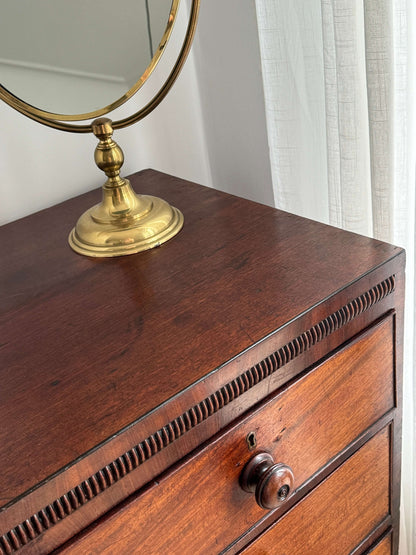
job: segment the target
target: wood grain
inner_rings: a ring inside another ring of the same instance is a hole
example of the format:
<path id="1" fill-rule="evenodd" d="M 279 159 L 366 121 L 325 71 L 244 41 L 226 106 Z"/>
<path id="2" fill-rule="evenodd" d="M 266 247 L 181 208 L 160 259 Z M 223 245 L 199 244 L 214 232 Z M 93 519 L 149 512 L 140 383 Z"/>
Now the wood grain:
<path id="1" fill-rule="evenodd" d="M 130 177 L 136 191 L 162 196 L 185 213 L 185 227 L 177 237 L 159 249 L 119 259 L 95 260 L 75 255 L 67 245 L 67 235 L 81 212 L 99 199 L 99 192 L 92 192 L 0 228 L 3 249 L 0 267 L 0 452 L 2 471 L 0 478 L 0 549 L 42 553 L 56 547 L 150 481 L 274 392 L 388 312 L 398 308 L 395 342 L 397 407 L 401 405 L 400 384 L 404 253 L 401 249 L 326 226 L 147 169 Z M 400 468 L 400 418 L 395 419 L 394 435 L 395 492 L 399 492 Z M 393 495 L 394 515 L 398 515 L 398 495 Z"/>
<path id="2" fill-rule="evenodd" d="M 315 325 L 224 386 L 144 440 L 127 451 L 68 491 L 60 495 L 38 511 L 30 515 L 31 510 L 26 502 L 28 518 L 14 526 L 0 537 L 0 548 L 4 548 L 6 552 L 16 550 L 22 545 L 31 544 L 30 550 L 34 550 L 33 540 L 81 508 L 131 473 L 175 441 L 235 400 L 278 370 L 316 345 L 372 307 L 394 291 L 396 277 L 392 276 Z M 100 511 L 104 512 L 106 505 L 101 495 Z M 117 498 L 113 494 L 112 499 L 114 504 Z M 38 543 L 38 549 L 42 550 L 42 546 Z M 167 467 L 169 459 L 165 457 Z"/>
<path id="3" fill-rule="evenodd" d="M 267 532 L 243 552 L 248 555 L 321 555 L 325 553 L 335 553 L 339 555 L 348 555 L 360 541 L 366 537 L 389 512 L 390 460 L 390 436 L 389 429 L 385 429 L 367 443 L 332 475 L 281 519 Z M 315 517 L 317 510 L 320 518 Z"/>
<path id="4" fill-rule="evenodd" d="M 154 172 L 148 172 L 132 180 L 138 190 L 162 195 L 185 213 L 185 227 L 178 237 L 161 248 L 133 256 L 109 260 L 95 260 L 75 255 L 67 245 L 67 235 L 76 218 L 98 193 L 89 194 L 3 227 L 0 238 L 9 248 L 2 254 L 1 275 L 1 364 L 0 417 L 3 425 L 0 431 L 0 455 L 3 462 L 3 477 L 0 484 L 0 497 L 4 505 L 127 426 L 324 298 L 400 252 L 396 248 L 322 225 Z"/>
<path id="5" fill-rule="evenodd" d="M 259 450 L 270 452 L 276 462 L 283 462 L 293 469 L 297 489 L 394 405 L 392 345 L 393 337 L 392 320 L 390 317 L 352 344 L 292 385 L 250 417 L 245 419 L 172 473 L 168 475 L 73 543 L 63 553 L 110 553 L 121 552 L 154 554 L 175 552 L 182 553 L 218 553 L 263 517 L 266 512 L 257 506 L 254 495 L 246 493 L 239 486 L 239 476 L 244 466 L 251 457 L 245 439 L 250 431 L 255 431 Z M 369 405 L 368 400 L 376 390 L 378 394 Z M 138 534 L 141 539 L 137 545 Z"/>
<path id="6" fill-rule="evenodd" d="M 392 549 L 391 534 L 389 534 L 374 546 L 375 547 L 369 550 L 371 551 L 367 551 L 368 555 L 391 555 L 392 551 Z"/>

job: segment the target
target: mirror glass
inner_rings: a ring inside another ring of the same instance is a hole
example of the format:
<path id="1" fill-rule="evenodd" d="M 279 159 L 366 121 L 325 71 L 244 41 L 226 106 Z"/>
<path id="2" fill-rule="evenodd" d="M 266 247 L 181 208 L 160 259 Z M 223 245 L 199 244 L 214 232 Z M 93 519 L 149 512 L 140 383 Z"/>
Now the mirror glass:
<path id="1" fill-rule="evenodd" d="M 56 0 L 2 0 L 0 24 L 0 83 L 15 96 L 39 109 L 59 114 L 83 114 L 97 110 L 109 105 L 125 95 L 148 70 L 166 30 L 172 6 L 171 0 Z"/>

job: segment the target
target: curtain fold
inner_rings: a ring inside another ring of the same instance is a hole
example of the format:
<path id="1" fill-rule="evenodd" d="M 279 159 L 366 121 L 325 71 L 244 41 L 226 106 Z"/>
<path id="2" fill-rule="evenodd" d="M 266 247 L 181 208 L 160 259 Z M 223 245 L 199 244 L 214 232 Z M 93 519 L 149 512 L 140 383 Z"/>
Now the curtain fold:
<path id="1" fill-rule="evenodd" d="M 389 0 L 364 0 L 365 61 L 368 102 L 371 179 L 371 187 L 373 223 L 373 233 L 377 238 L 388 241 L 393 241 L 393 231 L 394 209 L 393 201 L 394 177 L 394 146 L 393 139 L 394 135 L 393 122 L 395 111 L 393 92 L 394 75 L 393 58 L 393 3 Z"/>
<path id="2" fill-rule="evenodd" d="M 340 0 L 321 0 L 325 87 L 328 182 L 329 224 L 367 235 L 372 235 L 371 176 L 369 150 L 367 89 L 366 84 L 364 39 L 362 1 Z"/>
<path id="3" fill-rule="evenodd" d="M 416 126 L 414 105 L 416 97 L 414 57 L 416 50 L 416 19 L 411 0 L 256 0 L 256 4 L 271 165 L 275 203 L 277 207 L 360 233 L 403 246 L 407 251 L 404 374 L 404 402 L 401 541 L 400 554 L 410 555 L 416 552 L 414 495 L 415 471 L 414 419 L 415 389 L 413 370 L 414 353 L 415 179 Z"/>

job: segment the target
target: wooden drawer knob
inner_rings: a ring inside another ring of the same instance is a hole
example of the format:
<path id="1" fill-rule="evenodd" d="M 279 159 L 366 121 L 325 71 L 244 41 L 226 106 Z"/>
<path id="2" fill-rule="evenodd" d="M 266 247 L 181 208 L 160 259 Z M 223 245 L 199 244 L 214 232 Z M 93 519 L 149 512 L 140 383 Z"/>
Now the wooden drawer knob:
<path id="1" fill-rule="evenodd" d="M 268 509 L 274 509 L 280 506 L 289 496 L 294 486 L 294 476 L 290 467 L 282 463 L 274 463 L 273 457 L 268 453 L 259 453 L 250 459 L 244 468 L 240 476 L 240 484 L 243 490 L 247 492 L 255 492 L 256 501 L 261 508 Z"/>

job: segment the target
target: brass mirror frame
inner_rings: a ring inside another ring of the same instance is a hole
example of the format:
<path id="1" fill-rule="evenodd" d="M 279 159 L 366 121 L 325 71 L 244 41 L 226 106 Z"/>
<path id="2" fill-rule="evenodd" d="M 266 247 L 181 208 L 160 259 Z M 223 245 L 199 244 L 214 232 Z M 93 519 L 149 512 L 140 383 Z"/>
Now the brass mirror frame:
<path id="1" fill-rule="evenodd" d="M 132 254 L 159 246 L 177 234 L 183 226 L 183 216 L 179 210 L 160 198 L 135 193 L 127 179 L 120 178 L 120 169 L 124 161 L 122 150 L 112 138 L 113 130 L 123 128 L 133 124 L 150 114 L 165 97 L 178 77 L 188 55 L 195 33 L 201 0 L 192 0 L 187 29 L 181 49 L 170 73 L 160 89 L 144 107 L 127 117 L 114 122 L 107 118 L 100 117 L 89 124 L 74 125 L 54 118 L 58 114 L 49 114 L 38 109 L 12 95 L 9 91 L 0 85 L 0 98 L 22 114 L 44 125 L 60 130 L 76 133 L 93 132 L 99 140 L 95 153 L 95 160 L 98 167 L 106 173 L 107 180 L 103 186 L 102 202 L 86 211 L 79 219 L 69 236 L 69 244 L 74 251 L 80 254 L 93 257 L 111 257 Z M 91 113 L 93 118 L 115 109 L 118 100 L 106 108 Z M 176 17 L 179 0 L 173 0 L 170 14 Z M 170 36 L 175 18 L 172 18 L 164 35 Z M 124 103 L 132 96 L 129 91 L 123 98 Z"/>
<path id="2" fill-rule="evenodd" d="M 158 57 L 154 56 L 151 63 L 145 72 L 147 78 L 143 79 L 143 74 L 133 87 L 119 99 L 104 108 L 93 111 L 87 114 L 73 115 L 66 115 L 50 113 L 37 108 L 17 97 L 0 84 L 0 99 L 24 115 L 44 125 L 65 131 L 76 133 L 84 133 L 93 132 L 92 123 L 78 125 L 66 123 L 68 121 L 77 121 L 97 118 L 114 110 L 119 107 L 132 97 L 141 87 L 153 71 L 159 61 L 173 30 L 173 26 L 178 10 L 180 0 L 172 0 L 172 5 L 166 30 L 160 44 L 163 48 Z M 139 121 L 151 113 L 167 94 L 176 80 L 186 60 L 195 34 L 200 4 L 200 0 L 193 0 L 189 17 L 189 21 L 184 40 L 176 61 L 170 73 L 160 89 L 144 107 L 128 117 L 112 122 L 113 129 L 121 129 Z"/>
<path id="3" fill-rule="evenodd" d="M 172 32 L 174 23 L 178 10 L 180 0 L 171 0 L 171 6 L 166 27 L 155 54 L 143 73 L 133 86 L 123 95 L 118 99 L 107 106 L 87 113 L 75 114 L 62 114 L 45 111 L 30 104 L 20 99 L 6 88 L 0 84 L 0 98 L 11 105 L 16 104 L 27 112 L 33 113 L 43 119 L 61 121 L 78 121 L 94 119 L 113 111 L 122 105 L 134 95 L 142 86 L 153 72 L 161 57 Z"/>

